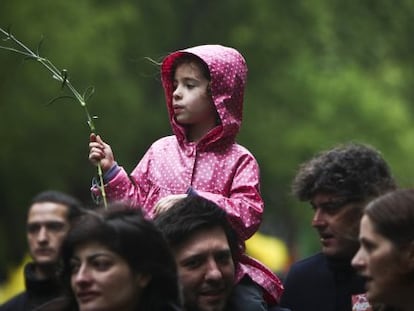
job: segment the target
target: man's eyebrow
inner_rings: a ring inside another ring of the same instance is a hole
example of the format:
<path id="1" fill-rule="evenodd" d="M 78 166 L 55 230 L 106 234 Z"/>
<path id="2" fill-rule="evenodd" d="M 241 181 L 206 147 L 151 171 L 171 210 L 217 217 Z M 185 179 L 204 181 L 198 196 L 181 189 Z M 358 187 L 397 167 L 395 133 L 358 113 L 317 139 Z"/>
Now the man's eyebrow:
<path id="1" fill-rule="evenodd" d="M 319 204 L 314 203 L 316 202 L 310 201 L 312 208 L 317 209 L 315 208 L 330 209 L 334 209 L 339 208 L 353 201 L 345 198 L 344 199 L 340 199 L 323 202 Z"/>
<path id="2" fill-rule="evenodd" d="M 48 221 L 41 221 L 29 222 L 26 224 L 26 228 L 40 227 L 43 226 L 57 226 L 57 225 L 61 226 L 65 225 L 65 221 L 59 220 L 50 220 Z"/>
<path id="3" fill-rule="evenodd" d="M 195 254 L 193 255 L 186 256 L 184 257 L 179 259 L 177 262 L 178 265 L 185 265 L 189 262 L 193 261 L 197 261 L 204 260 L 202 259 L 206 257 L 205 256 L 201 254 Z"/>

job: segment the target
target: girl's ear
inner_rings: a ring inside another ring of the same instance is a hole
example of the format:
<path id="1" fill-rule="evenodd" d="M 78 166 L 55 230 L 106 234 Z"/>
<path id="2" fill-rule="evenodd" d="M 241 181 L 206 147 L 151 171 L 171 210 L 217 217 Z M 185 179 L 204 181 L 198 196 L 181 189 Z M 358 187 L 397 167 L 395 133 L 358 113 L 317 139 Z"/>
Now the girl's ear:
<path id="1" fill-rule="evenodd" d="M 149 274 L 145 274 L 139 273 L 136 277 L 136 282 L 138 286 L 138 287 L 143 288 L 147 287 L 152 278 L 153 277 Z"/>

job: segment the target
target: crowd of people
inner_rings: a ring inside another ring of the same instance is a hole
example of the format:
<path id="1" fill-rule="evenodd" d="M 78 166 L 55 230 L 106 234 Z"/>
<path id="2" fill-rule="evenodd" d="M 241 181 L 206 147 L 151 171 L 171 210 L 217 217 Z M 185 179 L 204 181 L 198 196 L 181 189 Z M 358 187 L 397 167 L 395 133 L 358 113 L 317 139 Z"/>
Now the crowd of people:
<path id="1" fill-rule="evenodd" d="M 103 170 L 103 186 L 95 179 L 91 192 L 98 198 L 105 193 L 110 205 L 91 209 L 84 206 L 71 196 L 58 191 L 45 191 L 36 196 L 29 205 L 27 216 L 27 241 L 33 261 L 24 268 L 26 290 L 1 306 L 0 311 L 15 310 L 112 311 L 153 310 L 200 311 L 261 310 L 322 311 L 413 310 L 414 300 L 410 294 L 414 286 L 414 189 L 398 189 L 390 168 L 378 150 L 365 144 L 346 143 L 321 152 L 300 166 L 292 184 L 292 193 L 301 201 L 309 202 L 314 212 L 311 223 L 320 238 L 321 252 L 293 264 L 283 280 L 259 261 L 245 254 L 245 241 L 257 231 L 261 223 L 264 205 L 260 192 L 259 166 L 252 152 L 235 142 L 242 120 L 244 90 L 247 77 L 247 65 L 242 55 L 235 49 L 219 45 L 202 45 L 174 52 L 166 56 L 161 65 L 161 80 L 165 95 L 169 120 L 173 134 L 155 141 L 129 175 L 116 161 L 111 147 L 100 135 L 90 134 L 89 161 Z"/>

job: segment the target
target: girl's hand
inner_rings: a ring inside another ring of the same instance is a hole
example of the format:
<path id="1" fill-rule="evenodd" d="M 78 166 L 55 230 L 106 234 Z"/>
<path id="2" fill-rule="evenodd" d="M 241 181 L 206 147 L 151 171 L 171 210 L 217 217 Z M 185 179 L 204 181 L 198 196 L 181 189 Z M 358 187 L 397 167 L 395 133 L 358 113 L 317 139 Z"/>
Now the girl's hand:
<path id="1" fill-rule="evenodd" d="M 96 165 L 100 164 L 103 172 L 105 173 L 107 171 L 115 164 L 113 153 L 111 147 L 103 141 L 99 135 L 93 133 L 90 135 L 89 150 L 89 159 L 92 164 Z"/>

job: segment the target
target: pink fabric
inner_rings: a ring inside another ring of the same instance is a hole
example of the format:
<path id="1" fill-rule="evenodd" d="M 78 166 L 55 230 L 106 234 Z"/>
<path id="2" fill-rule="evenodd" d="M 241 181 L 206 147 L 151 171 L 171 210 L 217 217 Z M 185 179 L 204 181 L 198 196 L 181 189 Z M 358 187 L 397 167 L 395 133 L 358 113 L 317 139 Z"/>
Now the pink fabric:
<path id="1" fill-rule="evenodd" d="M 372 311 L 373 309 L 368 300 L 366 293 L 362 294 L 352 295 L 352 311 Z"/>
<path id="2" fill-rule="evenodd" d="M 126 201 L 135 206 L 142 206 L 149 217 L 154 217 L 154 205 L 161 198 L 168 195 L 186 193 L 190 186 L 200 195 L 214 202 L 228 213 L 229 219 L 242 240 L 246 240 L 257 231 L 261 222 L 263 210 L 263 202 L 260 195 L 259 182 L 259 167 L 253 155 L 246 148 L 234 142 L 241 125 L 242 117 L 243 94 L 247 76 L 247 67 L 244 59 L 236 50 L 218 45 L 204 45 L 169 54 L 164 60 L 160 71 L 165 94 L 169 118 L 174 135 L 162 138 L 154 142 L 130 175 L 122 168 L 115 177 L 104 186 L 109 200 Z M 175 122 L 172 106 L 172 78 L 174 60 L 184 53 L 191 53 L 202 59 L 209 67 L 211 78 L 211 94 L 222 124 L 214 128 L 197 143 L 187 141 L 184 128 Z M 246 274 L 265 289 L 265 297 L 269 303 L 276 303 L 280 298 L 283 288 L 281 282 L 272 272 L 256 261 L 244 255 L 237 270 L 237 280 Z"/>

